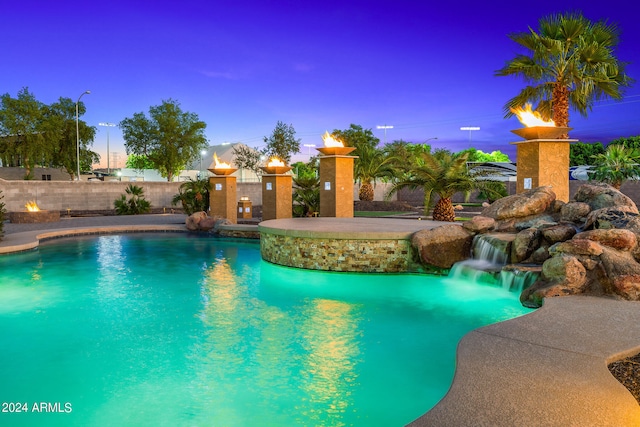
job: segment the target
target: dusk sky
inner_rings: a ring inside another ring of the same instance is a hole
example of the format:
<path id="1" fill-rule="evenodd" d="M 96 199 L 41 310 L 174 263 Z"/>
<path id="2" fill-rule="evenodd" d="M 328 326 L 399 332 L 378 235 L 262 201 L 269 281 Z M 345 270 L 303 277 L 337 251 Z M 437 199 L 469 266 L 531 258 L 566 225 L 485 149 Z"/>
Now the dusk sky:
<path id="1" fill-rule="evenodd" d="M 39 101 L 50 104 L 65 96 L 75 101 L 87 89 L 92 93 L 82 97 L 88 112 L 81 118 L 98 129 L 93 149 L 100 154 L 105 167 L 107 128 L 98 126 L 99 122 L 117 122 L 169 99 L 177 100 L 184 111 L 196 113 L 207 125 L 206 134 L 211 145 L 239 141 L 258 149 L 279 120 L 293 125 L 302 144 L 321 146 L 324 130 L 347 129 L 352 122 L 372 131 L 384 142 L 385 136 L 376 126 L 391 125 L 385 137 L 388 142 L 399 139 L 416 143 L 427 141 L 434 147 L 456 151 L 473 146 L 484 151 L 501 150 L 515 159 L 515 147 L 509 143 L 520 139 L 509 130 L 522 127 L 516 118 L 503 119 L 503 104 L 525 86 L 523 80 L 493 75 L 520 50 L 506 35 L 537 27 L 538 19 L 551 13 L 579 10 L 590 20 L 608 19 L 622 27 L 622 38 L 616 57 L 630 64 L 626 72 L 638 82 L 626 91 L 625 100 L 599 102 L 586 120 L 572 111 L 570 137 L 585 142 L 608 142 L 614 138 L 640 135 L 640 2 L 627 0 L 613 3 L 559 0 L 553 2 L 475 1 L 305 1 L 116 1 L 104 2 L 0 0 L 0 93 L 15 96 L 25 86 Z M 111 167 L 122 167 L 126 157 L 123 138 L 118 127 L 109 128 Z M 461 131 L 464 126 L 480 126 L 478 131 Z M 308 149 L 304 147 L 298 159 L 307 159 Z"/>

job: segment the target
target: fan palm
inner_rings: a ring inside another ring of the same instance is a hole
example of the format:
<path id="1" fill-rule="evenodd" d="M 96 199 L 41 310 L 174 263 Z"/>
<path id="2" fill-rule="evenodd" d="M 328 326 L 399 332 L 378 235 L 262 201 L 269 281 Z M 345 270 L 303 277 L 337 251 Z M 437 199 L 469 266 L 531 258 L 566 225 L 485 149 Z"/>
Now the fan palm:
<path id="1" fill-rule="evenodd" d="M 585 117 L 596 101 L 604 98 L 621 99 L 623 94 L 623 88 L 630 85 L 632 81 L 625 73 L 626 63 L 618 61 L 613 52 L 619 41 L 619 31 L 618 27 L 605 21 L 591 22 L 579 13 L 575 13 L 555 14 L 540 19 L 538 34 L 531 28 L 526 32 L 511 34 L 510 38 L 529 51 L 529 55 L 519 54 L 495 74 L 499 76 L 513 75 L 523 77 L 530 85 L 525 88 L 505 105 L 506 118 L 512 115 L 511 109 L 520 107 L 528 102 L 538 103 L 536 108 L 544 117 L 553 119 L 557 126 L 569 126 L 569 108 L 572 107 Z"/>
<path id="2" fill-rule="evenodd" d="M 374 185 L 377 179 L 388 179 L 394 177 L 393 157 L 387 154 L 378 148 L 362 144 L 358 145 L 355 154 L 359 157 L 355 160 L 354 171 L 354 178 L 360 183 L 359 196 L 359 200 L 364 201 L 372 201 L 374 198 Z"/>
<path id="3" fill-rule="evenodd" d="M 477 185 L 475 176 L 470 174 L 466 165 L 468 153 L 454 154 L 446 150 L 438 150 L 433 153 L 424 152 L 418 157 L 412 160 L 403 178 L 392 185 L 388 194 L 390 196 L 404 187 L 410 189 L 423 188 L 425 195 L 424 203 L 426 211 L 431 206 L 434 195 L 440 196 L 432 212 L 433 219 L 439 221 L 455 221 L 455 213 L 452 201 L 453 195 L 459 192 L 466 192 L 475 189 Z"/>
<path id="4" fill-rule="evenodd" d="M 634 149 L 625 147 L 624 145 L 610 144 L 604 153 L 592 156 L 595 160 L 596 165 L 592 173 L 589 174 L 589 179 L 608 183 L 619 190 L 622 184 L 627 180 L 640 177 L 640 169 L 637 164 L 640 160 L 640 152 Z"/>

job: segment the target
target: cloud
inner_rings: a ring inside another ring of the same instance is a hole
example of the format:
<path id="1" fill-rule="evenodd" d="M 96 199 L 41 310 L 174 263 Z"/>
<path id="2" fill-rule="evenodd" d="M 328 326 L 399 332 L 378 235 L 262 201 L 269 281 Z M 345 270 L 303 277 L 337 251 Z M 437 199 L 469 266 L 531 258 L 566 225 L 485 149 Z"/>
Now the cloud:
<path id="1" fill-rule="evenodd" d="M 312 71 L 315 67 L 312 65 L 304 63 L 295 63 L 293 66 L 294 71 L 299 72 L 307 72 Z"/>
<path id="2" fill-rule="evenodd" d="M 214 78 L 218 78 L 230 80 L 236 80 L 242 78 L 240 77 L 243 77 L 236 73 L 228 71 L 226 72 L 201 70 L 200 73 L 207 77 Z"/>

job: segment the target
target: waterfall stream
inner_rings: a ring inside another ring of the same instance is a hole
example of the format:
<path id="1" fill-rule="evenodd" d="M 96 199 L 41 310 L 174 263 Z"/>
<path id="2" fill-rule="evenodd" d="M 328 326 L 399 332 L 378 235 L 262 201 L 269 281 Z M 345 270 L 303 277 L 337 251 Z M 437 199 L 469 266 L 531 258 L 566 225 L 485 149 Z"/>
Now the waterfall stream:
<path id="1" fill-rule="evenodd" d="M 488 284 L 502 287 L 510 291 L 520 293 L 524 289 L 534 283 L 538 276 L 538 272 L 525 267 L 511 266 L 507 269 L 502 268 L 508 264 L 511 245 L 511 239 L 493 235 L 481 234 L 474 237 L 472 248 L 472 258 L 453 265 L 448 276 L 453 280 L 464 280 L 482 284 Z"/>

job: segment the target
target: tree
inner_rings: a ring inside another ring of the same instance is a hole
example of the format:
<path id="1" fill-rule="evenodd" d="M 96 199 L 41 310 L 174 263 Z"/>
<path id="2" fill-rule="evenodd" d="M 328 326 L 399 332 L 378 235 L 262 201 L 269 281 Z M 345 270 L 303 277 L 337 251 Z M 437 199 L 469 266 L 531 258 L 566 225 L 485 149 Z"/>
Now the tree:
<path id="1" fill-rule="evenodd" d="M 595 167 L 589 175 L 589 179 L 607 183 L 619 190 L 622 184 L 627 180 L 640 177 L 640 168 L 637 166 L 640 161 L 640 153 L 637 149 L 628 148 L 623 145 L 614 144 L 610 144 L 604 153 L 595 155 L 594 160 Z"/>
<path id="2" fill-rule="evenodd" d="M 594 165 L 595 156 L 599 154 L 604 154 L 605 150 L 603 144 L 599 142 L 593 143 L 585 143 L 579 142 L 570 145 L 570 166 Z"/>
<path id="3" fill-rule="evenodd" d="M 372 201 L 374 197 L 374 185 L 378 179 L 390 179 L 395 176 L 394 159 L 391 155 L 387 154 L 382 150 L 367 144 L 359 144 L 354 154 L 358 156 L 355 160 L 354 169 L 354 177 L 360 185 L 359 194 L 360 201 Z"/>
<path id="4" fill-rule="evenodd" d="M 461 151 L 460 153 L 468 153 L 468 162 L 510 162 L 509 156 L 506 154 L 498 150 L 496 150 L 490 153 L 486 153 L 481 150 L 472 147 Z"/>
<path id="5" fill-rule="evenodd" d="M 296 131 L 292 125 L 287 125 L 279 120 L 272 134 L 268 137 L 264 136 L 263 140 L 266 146 L 261 152 L 266 158 L 276 157 L 288 164 L 290 163 L 291 155 L 300 152 L 300 139 L 295 138 Z"/>
<path id="6" fill-rule="evenodd" d="M 131 154 L 127 158 L 125 165 L 126 168 L 134 169 L 139 170 L 149 169 L 153 169 L 154 165 L 149 159 L 146 155 Z"/>
<path id="7" fill-rule="evenodd" d="M 96 132 L 96 128 L 88 125 L 83 120 L 78 120 L 78 127 L 76 132 L 75 102 L 69 98 L 60 97 L 58 101 L 44 108 L 44 125 L 46 138 L 50 141 L 53 150 L 52 161 L 55 166 L 62 167 L 74 178 L 77 172 L 77 144 L 79 135 L 80 151 L 80 171 L 90 171 L 93 164 L 100 162 L 100 156 L 89 149 L 93 142 Z M 78 118 L 86 113 L 86 109 L 83 103 L 79 101 L 78 108 Z"/>
<path id="8" fill-rule="evenodd" d="M 263 164 L 262 153 L 243 144 L 239 144 L 234 146 L 232 150 L 234 157 L 233 163 L 237 168 L 250 170 L 259 176 L 263 173 L 260 168 Z"/>
<path id="9" fill-rule="evenodd" d="M 345 130 L 338 130 L 336 129 L 331 133 L 333 137 L 343 142 L 345 146 L 353 147 L 366 146 L 376 148 L 381 140 L 374 136 L 371 129 L 363 129 L 361 125 L 350 124 L 349 128 Z"/>
<path id="10" fill-rule="evenodd" d="M 632 137 L 624 137 L 618 138 L 612 141 L 608 144 L 608 146 L 613 145 L 623 145 L 628 148 L 640 150 L 640 136 L 634 136 Z"/>
<path id="11" fill-rule="evenodd" d="M 564 14 L 553 14 L 539 20 L 539 29 L 537 33 L 531 28 L 526 32 L 511 34 L 510 38 L 528 51 L 529 55 L 519 54 L 502 68 L 495 72 L 497 76 L 519 76 L 529 83 L 519 94 L 507 102 L 505 106 L 506 118 L 512 115 L 511 109 L 520 107 L 528 102 L 537 103 L 536 109 L 546 118 L 552 118 L 557 126 L 566 127 L 569 123 L 569 108 L 571 107 L 584 116 L 591 110 L 595 101 L 605 98 L 622 99 L 623 89 L 633 82 L 625 73 L 626 63 L 618 61 L 615 55 L 615 49 L 619 41 L 619 30 L 617 26 L 604 21 L 592 22 L 585 18 L 578 11 Z"/>
<path id="12" fill-rule="evenodd" d="M 196 114 L 182 111 L 177 101 L 169 99 L 164 101 L 158 106 L 149 107 L 149 119 L 142 113 L 135 113 L 133 117 L 122 120 L 119 125 L 123 132 L 127 154 L 145 155 L 151 163 L 168 181 L 172 181 L 175 175 L 189 163 L 199 158 L 201 150 L 207 148 L 207 142 L 204 132 L 206 124 L 198 119 Z"/>
<path id="13" fill-rule="evenodd" d="M 469 173 L 467 167 L 468 153 L 454 154 L 446 150 L 437 150 L 433 153 L 423 153 L 419 160 L 415 160 L 406 166 L 405 178 L 394 183 L 388 193 L 388 197 L 403 188 L 408 188 L 412 189 L 423 188 L 425 195 L 425 212 L 431 207 L 434 194 L 438 195 L 439 199 L 434 207 L 432 216 L 435 221 L 455 221 L 455 212 L 451 198 L 458 192 L 469 192 L 478 187 L 475 177 Z"/>
<path id="14" fill-rule="evenodd" d="M 11 158 L 15 161 L 11 164 L 21 164 L 25 169 L 25 179 L 32 179 L 36 161 L 50 160 L 52 151 L 47 145 L 47 141 L 43 132 L 44 104 L 36 100 L 35 96 L 26 87 L 18 92 L 17 98 L 12 98 L 8 93 L 0 96 L 0 134 L 3 138 L 0 148 L 3 159 Z"/>

